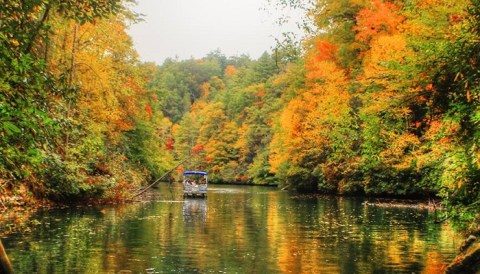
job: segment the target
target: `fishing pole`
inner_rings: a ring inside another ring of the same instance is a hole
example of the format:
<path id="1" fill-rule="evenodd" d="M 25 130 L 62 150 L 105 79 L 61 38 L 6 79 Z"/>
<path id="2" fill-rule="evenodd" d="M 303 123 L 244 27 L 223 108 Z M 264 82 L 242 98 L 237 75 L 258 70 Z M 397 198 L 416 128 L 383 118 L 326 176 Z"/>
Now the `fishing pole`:
<path id="1" fill-rule="evenodd" d="M 159 181 L 165 177 L 170 173 L 181 165 L 189 159 L 189 157 L 187 157 L 181 162 L 173 168 L 167 172 L 162 176 L 156 180 L 151 184 L 145 188 L 141 190 L 137 193 L 130 198 L 134 198 L 142 194 L 159 182 Z"/>

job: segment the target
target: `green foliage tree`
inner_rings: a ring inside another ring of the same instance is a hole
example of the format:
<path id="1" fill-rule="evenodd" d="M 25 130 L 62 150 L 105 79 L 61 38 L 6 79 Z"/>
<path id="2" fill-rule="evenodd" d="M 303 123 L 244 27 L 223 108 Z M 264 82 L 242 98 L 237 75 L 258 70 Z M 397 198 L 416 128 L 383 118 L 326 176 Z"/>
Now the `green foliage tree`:
<path id="1" fill-rule="evenodd" d="M 478 61 L 478 41 L 480 33 L 480 1 L 466 1 L 465 13 L 453 13 L 450 17 L 451 28 L 456 31 L 451 43 L 446 46 L 442 57 L 433 80 L 431 99 L 433 109 L 432 114 L 437 122 L 435 127 L 431 126 L 429 131 L 432 135 L 431 146 L 437 145 L 444 149 L 437 155 L 431 152 L 439 152 L 433 148 L 427 155 L 437 156 L 430 159 L 424 167 L 432 167 L 434 163 L 438 165 L 429 170 L 432 177 L 437 175 L 441 184 L 440 194 L 449 208 L 449 213 L 458 224 L 465 228 L 477 229 L 480 216 L 478 211 L 480 182 L 480 151 L 478 145 L 480 141 L 480 95 L 479 86 L 480 76 L 478 71 L 475 67 Z M 461 21 L 460 16 L 466 18 Z"/>

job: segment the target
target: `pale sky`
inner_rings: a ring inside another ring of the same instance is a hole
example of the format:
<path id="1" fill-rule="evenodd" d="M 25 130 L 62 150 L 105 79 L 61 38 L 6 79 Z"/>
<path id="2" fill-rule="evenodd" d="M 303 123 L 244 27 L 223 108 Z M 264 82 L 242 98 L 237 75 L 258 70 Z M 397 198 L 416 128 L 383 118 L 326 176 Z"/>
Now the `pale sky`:
<path id="1" fill-rule="evenodd" d="M 168 57 L 181 59 L 198 58 L 204 57 L 208 53 L 217 49 L 227 56 L 246 54 L 255 59 L 261 56 L 264 51 L 271 52 L 271 48 L 275 43 L 275 38 L 281 38 L 281 33 L 285 31 L 293 31 L 300 33 L 293 21 L 286 26 L 280 27 L 273 22 L 280 16 L 272 7 L 271 13 L 263 10 L 267 5 L 266 0 L 137 0 L 138 5 L 133 7 L 134 11 L 144 14 L 144 21 L 131 26 L 129 32 L 142 61 L 153 61 L 160 65 Z M 289 16 L 299 18 L 299 12 L 295 16 L 292 12 Z"/>

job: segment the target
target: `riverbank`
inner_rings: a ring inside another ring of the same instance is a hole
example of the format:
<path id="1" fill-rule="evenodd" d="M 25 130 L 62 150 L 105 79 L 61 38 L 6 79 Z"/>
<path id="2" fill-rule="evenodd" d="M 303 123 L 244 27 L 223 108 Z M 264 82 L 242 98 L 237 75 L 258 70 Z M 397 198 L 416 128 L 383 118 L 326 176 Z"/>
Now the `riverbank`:
<path id="1" fill-rule="evenodd" d="M 476 273 L 480 273 L 480 230 L 477 231 L 469 235 L 468 237 L 462 245 L 459 250 L 460 251 L 456 258 L 451 262 L 445 271 L 446 274 L 453 274 Z"/>
<path id="2" fill-rule="evenodd" d="M 416 199 L 408 198 L 398 198 L 382 197 L 362 195 L 345 195 L 323 194 L 292 194 L 291 197 L 299 199 L 309 198 L 328 197 L 338 197 L 355 198 L 364 199 L 363 203 L 367 206 L 385 207 L 400 208 L 409 208 L 422 209 L 436 211 L 440 211 L 445 209 L 441 203 L 441 199 L 415 198 Z"/>
<path id="3" fill-rule="evenodd" d="M 399 199 L 377 198 L 368 198 L 369 200 L 363 203 L 368 206 L 388 207 L 399 208 L 411 208 L 431 210 L 435 211 L 438 210 L 440 211 L 445 209 L 441 204 L 441 200 L 434 200 L 430 199 L 426 200 L 419 200 Z"/>

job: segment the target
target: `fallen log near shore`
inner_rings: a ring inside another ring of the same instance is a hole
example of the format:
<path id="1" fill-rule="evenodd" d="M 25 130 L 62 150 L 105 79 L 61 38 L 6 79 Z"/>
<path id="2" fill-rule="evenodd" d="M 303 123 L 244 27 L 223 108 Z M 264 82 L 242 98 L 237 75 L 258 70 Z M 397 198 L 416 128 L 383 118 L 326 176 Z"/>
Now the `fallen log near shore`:
<path id="1" fill-rule="evenodd" d="M 12 274 L 13 272 L 13 268 L 8 258 L 2 243 L 0 239 L 0 273 L 3 274 Z"/>
<path id="2" fill-rule="evenodd" d="M 465 241 L 460 248 L 460 253 L 450 264 L 447 268 L 445 272 L 447 274 L 452 274 L 475 273 L 480 273 L 480 240 L 478 236 L 470 235 Z"/>

